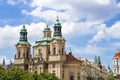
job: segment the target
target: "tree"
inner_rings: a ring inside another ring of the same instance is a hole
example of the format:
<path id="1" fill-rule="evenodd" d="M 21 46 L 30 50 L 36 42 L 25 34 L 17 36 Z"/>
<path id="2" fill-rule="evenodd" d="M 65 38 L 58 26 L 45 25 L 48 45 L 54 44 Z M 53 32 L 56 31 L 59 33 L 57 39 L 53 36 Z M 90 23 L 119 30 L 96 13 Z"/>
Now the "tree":
<path id="1" fill-rule="evenodd" d="M 109 74 L 107 77 L 107 80 L 114 80 L 114 78 L 113 74 Z"/>
<path id="2" fill-rule="evenodd" d="M 1 75 L 0 80 L 33 80 L 32 76 L 31 75 L 31 74 L 26 71 L 23 70 L 17 67 L 13 67 L 8 70 L 1 70 L 0 75 L 0 77 Z"/>
<path id="3" fill-rule="evenodd" d="M 0 64 L 0 80 L 6 80 L 4 78 L 6 74 L 6 71 L 4 67 Z"/>
<path id="4" fill-rule="evenodd" d="M 87 80 L 97 80 L 97 78 L 93 76 L 89 76 L 88 75 Z"/>
<path id="5" fill-rule="evenodd" d="M 55 74 L 44 72 L 42 74 L 41 72 L 39 76 L 42 77 L 43 80 L 61 80 L 59 78 L 55 76 Z"/>
<path id="6" fill-rule="evenodd" d="M 0 71 L 0 80 L 58 80 L 60 79 L 53 74 L 45 72 L 39 74 L 35 73 L 30 73 L 27 71 L 23 70 L 18 67 L 13 67 L 8 70 L 2 69 Z"/>

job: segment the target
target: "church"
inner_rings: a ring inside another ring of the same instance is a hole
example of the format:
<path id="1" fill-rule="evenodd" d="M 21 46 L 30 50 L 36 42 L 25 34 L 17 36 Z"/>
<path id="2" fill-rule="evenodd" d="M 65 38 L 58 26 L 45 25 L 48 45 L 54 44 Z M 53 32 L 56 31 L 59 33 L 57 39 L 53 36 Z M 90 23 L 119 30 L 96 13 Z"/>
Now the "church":
<path id="1" fill-rule="evenodd" d="M 62 80 L 82 80 L 81 73 L 81 64 L 82 64 L 81 60 L 80 60 L 76 58 L 72 55 L 72 51 L 70 49 L 69 53 L 66 53 L 65 50 L 65 45 L 66 41 L 62 34 L 61 27 L 62 29 L 62 26 L 58 18 L 57 16 L 56 22 L 55 22 L 53 27 L 54 29 L 53 36 L 51 36 L 52 33 L 47 24 L 45 28 L 43 31 L 43 37 L 41 39 L 37 40 L 33 46 L 28 42 L 27 35 L 28 34 L 25 25 L 23 25 L 22 30 L 21 28 L 19 42 L 15 45 L 16 47 L 16 53 L 14 59 L 14 65 L 19 67 L 30 72 L 34 72 L 39 74 L 39 73 L 47 71 L 47 72 L 52 73 L 53 73 Z M 33 48 L 33 53 L 32 51 L 33 57 L 31 54 L 31 47 Z"/>
<path id="2" fill-rule="evenodd" d="M 102 77 L 102 80 L 106 80 L 107 76 L 109 73 L 105 66 L 101 64 L 100 56 L 96 57 L 95 60 L 96 61 L 90 61 L 85 58 L 76 58 L 72 53 L 71 48 L 70 50 L 67 54 L 65 50 L 65 45 L 66 41 L 62 34 L 62 30 L 61 32 L 62 26 L 58 18 L 58 16 L 53 26 L 54 31 L 52 32 L 48 26 L 47 24 L 43 31 L 43 37 L 37 40 L 34 45 L 31 45 L 28 40 L 27 37 L 28 32 L 24 24 L 20 32 L 20 36 L 19 40 L 15 46 L 16 47 L 16 51 L 13 64 L 15 66 L 21 67 L 20 68 L 28 71 L 31 73 L 39 73 L 37 74 L 44 72 L 52 73 L 56 75 L 61 80 L 92 80 L 90 79 L 95 78 L 97 79 L 101 77 Z M 31 53 L 31 47 L 33 48 Z"/>

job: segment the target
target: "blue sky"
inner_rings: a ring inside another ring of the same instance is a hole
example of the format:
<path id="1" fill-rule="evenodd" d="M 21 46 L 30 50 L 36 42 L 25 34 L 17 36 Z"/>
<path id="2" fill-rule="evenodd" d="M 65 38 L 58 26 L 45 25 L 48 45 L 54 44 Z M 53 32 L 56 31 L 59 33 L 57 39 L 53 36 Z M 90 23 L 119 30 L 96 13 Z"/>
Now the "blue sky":
<path id="1" fill-rule="evenodd" d="M 112 66 L 112 59 L 114 55 L 120 48 L 120 5 L 119 0 L 58 0 L 8 0 L 0 0 L 0 63 L 2 63 L 2 59 L 5 58 L 7 63 L 9 63 L 9 59 L 13 61 L 15 52 L 15 45 L 19 40 L 19 33 L 23 23 L 25 22 L 26 23 L 26 27 L 28 30 L 28 36 L 29 42 L 33 45 L 36 40 L 42 37 L 42 32 L 46 25 L 47 23 L 53 32 L 53 25 L 56 19 L 56 16 L 59 16 L 59 18 L 62 24 L 62 31 L 63 35 L 66 40 L 66 51 L 68 52 L 70 47 L 72 48 L 73 54 L 77 57 L 84 57 L 90 60 L 93 60 L 95 55 L 99 55 L 101 56 L 102 64 L 106 65 L 107 67 L 108 63 Z M 33 54 L 32 52 L 31 50 L 31 54 Z"/>

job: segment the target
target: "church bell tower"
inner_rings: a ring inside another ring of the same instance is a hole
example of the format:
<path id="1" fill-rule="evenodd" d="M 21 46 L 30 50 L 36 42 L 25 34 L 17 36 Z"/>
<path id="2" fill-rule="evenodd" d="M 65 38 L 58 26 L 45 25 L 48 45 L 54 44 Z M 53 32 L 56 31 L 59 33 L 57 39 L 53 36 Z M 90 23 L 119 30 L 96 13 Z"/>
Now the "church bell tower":
<path id="1" fill-rule="evenodd" d="M 64 61 L 66 59 L 65 52 L 65 40 L 62 36 L 62 32 L 61 31 L 62 27 L 60 21 L 59 23 L 59 19 L 57 16 L 56 22 L 54 24 L 54 30 L 53 37 L 50 43 L 50 52 L 51 52 L 49 57 L 49 61 L 53 61 L 55 60 L 56 61 Z M 58 57 L 60 58 L 57 58 Z M 53 59 L 54 59 L 54 60 L 53 60 Z"/>
<path id="2" fill-rule="evenodd" d="M 30 58 L 31 58 L 30 49 L 31 46 L 27 39 L 27 28 L 26 30 L 25 26 L 24 24 L 20 32 L 20 37 L 19 42 L 15 45 L 16 47 L 16 53 L 14 59 L 14 65 L 18 66 L 23 69 L 28 70 L 28 66 Z"/>

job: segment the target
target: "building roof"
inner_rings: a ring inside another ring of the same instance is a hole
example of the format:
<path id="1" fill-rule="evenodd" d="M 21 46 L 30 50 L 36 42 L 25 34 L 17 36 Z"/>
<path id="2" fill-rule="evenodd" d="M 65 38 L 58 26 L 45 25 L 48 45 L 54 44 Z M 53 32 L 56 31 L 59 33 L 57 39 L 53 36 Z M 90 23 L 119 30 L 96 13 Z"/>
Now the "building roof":
<path id="1" fill-rule="evenodd" d="M 114 58 L 119 58 L 120 56 L 120 51 L 118 51 L 114 56 Z"/>
<path id="2" fill-rule="evenodd" d="M 50 41 L 53 39 L 50 37 L 44 37 L 46 38 L 41 38 L 35 42 L 34 46 L 38 46 L 39 44 L 42 45 L 50 45 Z"/>
<path id="3" fill-rule="evenodd" d="M 66 60 L 69 61 L 78 61 L 77 57 L 76 59 L 72 54 L 66 54 Z"/>
<path id="4" fill-rule="evenodd" d="M 50 28 L 47 26 L 49 25 L 47 25 L 44 30 L 45 31 L 50 31 Z"/>

